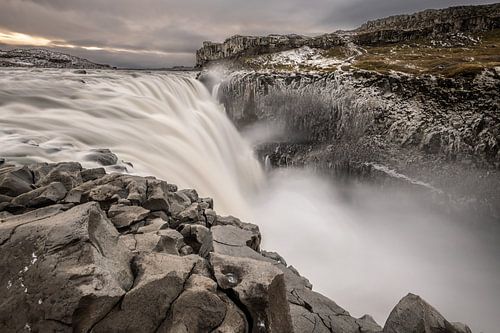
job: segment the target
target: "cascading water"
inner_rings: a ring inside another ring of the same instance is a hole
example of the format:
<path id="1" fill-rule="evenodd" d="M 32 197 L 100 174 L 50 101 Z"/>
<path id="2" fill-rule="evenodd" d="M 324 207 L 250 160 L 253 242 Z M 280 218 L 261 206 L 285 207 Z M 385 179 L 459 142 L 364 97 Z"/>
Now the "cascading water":
<path id="1" fill-rule="evenodd" d="M 132 172 L 159 177 L 182 187 L 196 188 L 201 194 L 213 196 L 218 212 L 248 218 L 250 214 L 247 197 L 253 195 L 263 180 L 262 170 L 250 147 L 241 137 L 225 115 L 222 108 L 214 102 L 209 93 L 200 82 L 184 74 L 118 72 L 106 71 L 80 75 L 67 71 L 51 70 L 39 71 L 12 70 L 3 72 L 0 78 L 0 155 L 14 161 L 23 162 L 30 160 L 49 162 L 76 160 L 89 165 L 86 159 L 92 148 L 109 148 L 121 159 L 132 163 L 134 167 Z"/>
<path id="2" fill-rule="evenodd" d="M 476 331 L 495 332 L 496 311 L 500 307 L 499 250 L 495 232 L 483 233 L 478 222 L 471 228 L 430 211 L 403 194 L 376 191 L 364 185 L 341 193 L 323 179 L 306 172 L 291 169 L 274 171 L 265 176 L 249 145 L 228 120 L 224 112 L 204 86 L 189 75 L 157 72 L 91 71 L 87 76 L 59 70 L 2 70 L 0 77 L 0 156 L 19 163 L 34 161 L 80 161 L 86 166 L 96 166 L 88 158 L 93 148 L 109 148 L 122 160 L 133 163 L 130 172 L 156 176 L 183 187 L 193 187 L 203 195 L 213 197 L 218 214 L 232 214 L 261 226 L 265 249 L 276 250 L 313 282 L 315 288 L 345 307 L 354 315 L 373 314 L 381 324 L 398 300 L 408 292 L 417 292 L 443 312 L 446 317 L 466 321 Z M 265 134 L 254 130 L 252 141 L 257 142 L 275 130 L 269 128 Z"/>

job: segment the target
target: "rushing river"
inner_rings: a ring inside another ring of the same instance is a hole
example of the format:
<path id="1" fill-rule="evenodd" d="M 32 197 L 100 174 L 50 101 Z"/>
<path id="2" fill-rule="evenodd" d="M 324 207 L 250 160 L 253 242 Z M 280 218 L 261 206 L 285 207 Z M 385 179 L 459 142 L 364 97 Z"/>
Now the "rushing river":
<path id="1" fill-rule="evenodd" d="M 191 74 L 181 73 L 120 71 L 91 71 L 85 75 L 70 71 L 9 69 L 0 71 L 0 156 L 17 163 L 36 161 L 54 162 L 76 160 L 89 167 L 97 165 L 89 157 L 95 148 L 109 148 L 119 157 L 121 166 L 131 173 L 156 176 L 185 188 L 196 188 L 202 195 L 214 197 L 217 213 L 234 215 L 260 226 L 264 236 L 264 248 L 278 252 L 312 282 L 316 289 L 334 300 L 354 315 L 372 314 L 381 325 L 397 301 L 409 292 L 420 294 L 452 321 L 463 321 L 472 326 L 474 332 L 497 332 L 500 297 L 499 250 L 496 232 L 484 232 L 479 222 L 472 229 L 467 221 L 456 221 L 422 206 L 412 196 L 396 191 L 378 191 L 365 185 L 339 190 L 329 182 L 305 170 L 279 170 L 266 174 L 254 155 L 251 145 L 242 137 L 227 118 L 223 108 Z"/>

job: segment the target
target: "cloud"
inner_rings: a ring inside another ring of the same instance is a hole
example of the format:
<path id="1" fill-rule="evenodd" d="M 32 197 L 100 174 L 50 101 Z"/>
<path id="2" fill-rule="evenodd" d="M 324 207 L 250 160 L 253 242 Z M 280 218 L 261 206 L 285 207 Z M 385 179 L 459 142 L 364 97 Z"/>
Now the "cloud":
<path id="1" fill-rule="evenodd" d="M 429 7 L 443 7 L 464 3 L 451 0 L 408 0 L 404 1 L 388 0 L 233 0 L 141 0 L 0 0 L 0 28 L 3 32 L 16 33 L 62 43 L 84 48 L 94 48 L 92 52 L 77 51 L 87 54 L 89 59 L 95 61 L 106 60 L 113 65 L 127 64 L 134 67 L 142 67 L 157 64 L 164 66 L 194 63 L 194 53 L 204 40 L 221 41 L 234 34 L 244 34 L 257 35 L 273 33 L 297 33 L 309 35 L 333 31 L 342 28 L 354 28 L 366 20 L 398 13 L 410 12 Z M 469 3 L 485 3 L 488 1 L 469 1 Z"/>

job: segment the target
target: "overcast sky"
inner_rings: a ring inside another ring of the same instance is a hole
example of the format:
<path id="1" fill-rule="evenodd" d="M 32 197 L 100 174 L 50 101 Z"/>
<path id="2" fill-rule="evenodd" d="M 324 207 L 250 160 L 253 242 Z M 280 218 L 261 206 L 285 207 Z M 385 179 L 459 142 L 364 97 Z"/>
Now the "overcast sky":
<path id="1" fill-rule="evenodd" d="M 453 0 L 0 0 L 0 47 L 5 48 L 27 44 L 54 48 L 58 50 L 87 58 L 93 61 L 121 67 L 165 67 L 175 65 L 193 65 L 195 51 L 204 40 L 221 41 L 234 34 L 257 35 L 276 33 L 294 33 L 311 35 L 356 27 L 367 20 L 403 13 L 409 13 L 428 8 L 441 8 L 454 5 L 491 3 L 496 1 L 471 0 L 467 1 Z"/>

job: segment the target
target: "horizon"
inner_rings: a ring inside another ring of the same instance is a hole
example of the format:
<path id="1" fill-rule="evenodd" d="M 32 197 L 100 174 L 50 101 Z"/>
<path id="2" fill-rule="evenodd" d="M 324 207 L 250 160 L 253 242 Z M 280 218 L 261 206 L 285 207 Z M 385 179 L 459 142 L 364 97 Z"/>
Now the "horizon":
<path id="1" fill-rule="evenodd" d="M 80 57 L 95 63 L 104 64 L 119 68 L 134 69 L 156 69 L 180 66 L 192 67 L 195 63 L 195 53 L 202 45 L 203 41 L 221 42 L 233 35 L 248 35 L 293 34 L 314 36 L 341 30 L 351 30 L 368 21 L 395 15 L 411 14 L 427 9 L 438 9 L 466 5 L 480 5 L 497 3 L 489 1 L 458 1 L 454 0 L 422 1 L 411 0 L 404 3 L 395 3 L 389 0 L 375 0 L 368 4 L 358 0 L 353 1 L 341 0 L 314 0 L 315 7 L 305 0 L 279 1 L 252 5 L 241 1 L 217 0 L 213 5 L 197 0 L 190 0 L 180 4 L 171 1 L 151 0 L 138 4 L 131 0 L 101 2 L 97 0 L 85 1 L 79 0 L 69 1 L 28 0 L 21 3 L 11 0 L 1 0 L 3 9 L 0 15 L 0 50 L 10 50 L 18 48 L 41 48 Z M 205 15 L 199 15 L 197 9 Z"/>

